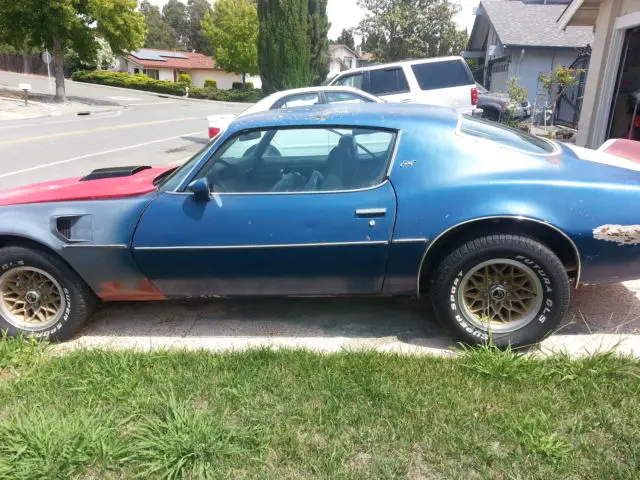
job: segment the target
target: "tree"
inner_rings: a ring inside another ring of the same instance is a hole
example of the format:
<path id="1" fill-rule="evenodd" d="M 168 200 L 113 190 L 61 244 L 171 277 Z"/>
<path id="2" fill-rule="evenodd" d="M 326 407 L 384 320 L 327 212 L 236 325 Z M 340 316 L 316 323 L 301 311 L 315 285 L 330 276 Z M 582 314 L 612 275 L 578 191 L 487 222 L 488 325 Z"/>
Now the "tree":
<path id="1" fill-rule="evenodd" d="M 143 46 L 153 48 L 171 50 L 178 48 L 178 44 L 176 40 L 177 34 L 173 28 L 165 21 L 158 7 L 150 4 L 148 0 L 143 0 L 140 6 L 140 13 L 144 16 L 146 27 L 146 32 Z"/>
<path id="2" fill-rule="evenodd" d="M 311 79 L 310 66 L 309 17 L 309 7 L 308 0 L 258 0 L 258 15 L 260 23 L 258 46 L 258 60 L 261 76 L 263 90 L 268 93 L 309 85 Z"/>
<path id="3" fill-rule="evenodd" d="M 466 43 L 466 32 L 458 30 L 452 18 L 458 12 L 458 7 L 446 0 L 359 0 L 358 4 L 368 11 L 358 27 L 358 32 L 366 39 L 364 43 L 365 50 L 373 54 L 375 60 L 385 62 L 409 58 L 432 57 L 460 53 Z"/>
<path id="4" fill-rule="evenodd" d="M 135 10 L 137 4 L 136 0 L 19 0 L 0 0 L 0 43 L 9 43 L 17 48 L 26 44 L 31 47 L 49 49 L 53 53 L 56 84 L 56 100 L 65 101 L 64 72 L 63 68 L 64 54 L 67 49 L 73 49 L 81 59 L 93 58 L 98 48 L 98 38 L 103 38 L 110 46 L 114 54 L 120 54 L 141 46 L 144 38 L 144 17 Z"/>
<path id="5" fill-rule="evenodd" d="M 558 100 L 568 89 L 577 85 L 579 81 L 577 75 L 586 71 L 583 69 L 574 69 L 559 65 L 553 71 L 548 74 L 540 74 L 539 78 L 540 82 L 547 91 L 548 93 L 548 101 L 547 106 L 551 108 L 551 118 L 555 118 L 555 112 Z"/>
<path id="6" fill-rule="evenodd" d="M 329 72 L 329 66 L 330 60 L 329 51 L 328 32 L 330 26 L 327 15 L 327 0 L 309 0 L 309 34 L 310 56 L 310 80 L 313 85 L 321 85 L 326 79 Z"/>
<path id="7" fill-rule="evenodd" d="M 189 0 L 187 6 L 187 30 L 186 47 L 191 50 L 208 55 L 213 55 L 208 40 L 203 31 L 202 24 L 207 14 L 211 14 L 212 10 L 211 6 L 208 0 Z"/>
<path id="8" fill-rule="evenodd" d="M 178 49 L 184 49 L 186 44 L 186 40 L 188 36 L 189 28 L 187 9 L 185 4 L 178 0 L 169 0 L 167 4 L 165 4 L 162 10 L 162 15 L 163 21 L 171 27 L 175 33 L 175 42 Z"/>
<path id="9" fill-rule="evenodd" d="M 337 44 L 341 44 L 346 46 L 352 50 L 355 50 L 355 42 L 353 33 L 353 29 L 343 29 L 341 33 L 338 37 L 335 42 Z"/>
<path id="10" fill-rule="evenodd" d="M 246 74 L 255 75 L 259 74 L 257 47 L 259 25 L 256 5 L 250 0 L 217 0 L 212 14 L 205 16 L 202 26 L 214 56 L 217 65 L 227 71 L 242 74 L 243 84 L 246 83 Z"/>

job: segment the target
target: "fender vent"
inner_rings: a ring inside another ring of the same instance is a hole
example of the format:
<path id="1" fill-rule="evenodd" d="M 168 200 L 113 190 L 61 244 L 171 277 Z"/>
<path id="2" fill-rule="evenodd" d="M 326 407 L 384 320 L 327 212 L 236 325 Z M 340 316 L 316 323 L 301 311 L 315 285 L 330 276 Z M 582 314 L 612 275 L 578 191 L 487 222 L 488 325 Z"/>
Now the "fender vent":
<path id="1" fill-rule="evenodd" d="M 64 216 L 55 218 L 55 226 L 57 234 L 65 240 L 70 242 L 79 241 L 88 241 L 92 240 L 92 223 L 90 215 L 83 215 L 79 216 Z"/>
<path id="2" fill-rule="evenodd" d="M 87 181 L 101 179 L 113 178 L 131 176 L 144 170 L 152 168 L 150 166 L 126 166 L 122 167 L 115 167 L 96 169 L 91 172 L 91 173 L 80 179 L 80 181 Z"/>

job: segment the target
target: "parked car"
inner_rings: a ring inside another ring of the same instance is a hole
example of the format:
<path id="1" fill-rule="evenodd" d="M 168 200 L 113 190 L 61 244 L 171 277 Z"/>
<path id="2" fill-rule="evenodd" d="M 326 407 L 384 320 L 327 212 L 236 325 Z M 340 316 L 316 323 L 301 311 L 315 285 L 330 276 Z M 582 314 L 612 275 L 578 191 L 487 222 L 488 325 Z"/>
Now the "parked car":
<path id="1" fill-rule="evenodd" d="M 0 193 L 0 330 L 64 341 L 86 321 L 97 301 L 159 300 L 184 297 L 279 295 L 348 295 L 353 294 L 419 296 L 429 291 L 437 314 L 462 340 L 515 346 L 532 344 L 554 330 L 568 309 L 571 285 L 617 282 L 640 277 L 640 230 L 636 206 L 640 200 L 640 165 L 632 159 L 558 143 L 438 107 L 370 103 L 320 106 L 259 113 L 238 118 L 214 141 L 180 167 L 122 167 L 95 170 L 87 176 L 17 188 Z"/>
<path id="2" fill-rule="evenodd" d="M 478 107 L 482 108 L 482 118 L 494 121 L 498 121 L 510 119 L 525 120 L 531 116 L 531 106 L 528 100 L 519 103 L 512 102 L 508 93 L 500 92 L 490 92 L 480 84 L 476 84 L 478 91 Z"/>
<path id="3" fill-rule="evenodd" d="M 266 97 L 252 105 L 237 115 L 221 114 L 208 116 L 208 132 L 209 138 L 213 138 L 225 129 L 232 120 L 238 117 L 264 111 L 322 104 L 372 103 L 381 103 L 385 102 L 380 98 L 357 89 L 349 87 L 322 86 L 293 89 L 277 92 Z"/>
<path id="4" fill-rule="evenodd" d="M 481 115 L 481 110 L 476 107 L 478 102 L 478 90 L 471 71 L 462 57 L 451 56 L 407 61 L 369 66 L 344 71 L 331 80 L 330 85 L 349 86 L 358 88 L 392 103 L 414 103 L 444 106 L 454 109 L 461 113 Z"/>

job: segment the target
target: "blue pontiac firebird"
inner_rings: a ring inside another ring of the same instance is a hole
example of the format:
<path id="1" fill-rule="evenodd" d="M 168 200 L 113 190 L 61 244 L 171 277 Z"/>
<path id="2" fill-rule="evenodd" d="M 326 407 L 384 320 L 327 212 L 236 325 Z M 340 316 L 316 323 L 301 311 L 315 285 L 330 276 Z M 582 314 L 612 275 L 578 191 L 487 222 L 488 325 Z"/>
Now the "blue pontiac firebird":
<path id="1" fill-rule="evenodd" d="M 631 158 L 563 145 L 437 107 L 377 104 L 308 107 L 241 117 L 199 153 L 179 168 L 121 167 L 95 170 L 84 177 L 23 187 L 0 193 L 0 330 L 56 340 L 68 339 L 88 317 L 97 301 L 159 300 L 168 298 L 209 296 L 382 294 L 416 296 L 429 291 L 438 317 L 466 342 L 492 341 L 500 346 L 533 344 L 554 329 L 567 311 L 572 285 L 614 282 L 640 277 L 640 164 Z"/>

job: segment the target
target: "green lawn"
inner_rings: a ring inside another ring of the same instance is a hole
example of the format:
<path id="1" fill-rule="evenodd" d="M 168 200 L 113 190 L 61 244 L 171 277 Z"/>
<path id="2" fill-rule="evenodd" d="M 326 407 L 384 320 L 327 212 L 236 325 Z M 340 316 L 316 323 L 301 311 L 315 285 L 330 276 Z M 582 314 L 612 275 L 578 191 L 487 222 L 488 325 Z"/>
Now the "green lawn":
<path id="1" fill-rule="evenodd" d="M 320 355 L 299 351 L 255 351 L 223 354 L 176 352 L 135 353 L 88 350 L 59 355 L 46 346 L 24 341 L 0 340 L 0 478 L 15 480 L 30 478 L 124 479 L 135 478 L 384 479 L 639 479 L 640 472 L 640 363 L 606 354 L 573 362 L 561 356 L 539 361 L 487 348 L 472 350 L 456 358 L 412 357 L 367 352 Z"/>

